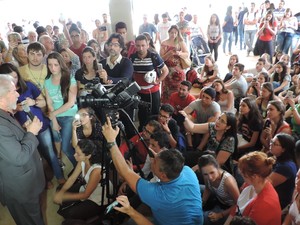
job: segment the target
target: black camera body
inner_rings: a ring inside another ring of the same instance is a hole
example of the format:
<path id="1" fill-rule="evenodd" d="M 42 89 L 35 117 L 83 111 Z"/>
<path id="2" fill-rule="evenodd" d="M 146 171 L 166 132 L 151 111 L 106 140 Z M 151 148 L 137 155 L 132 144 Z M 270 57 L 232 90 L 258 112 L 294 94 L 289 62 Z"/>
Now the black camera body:
<path id="1" fill-rule="evenodd" d="M 99 29 L 101 31 L 107 31 L 107 27 L 105 26 L 100 26 Z"/>
<path id="2" fill-rule="evenodd" d="M 139 98 L 135 97 L 136 94 L 140 89 L 139 85 L 135 82 L 128 85 L 129 81 L 126 79 L 120 81 L 108 90 L 100 83 L 95 84 L 91 83 L 88 85 L 88 89 L 90 89 L 91 93 L 84 96 L 77 97 L 77 102 L 80 107 L 91 107 L 95 109 L 95 111 L 100 112 L 100 118 L 103 123 L 106 121 L 106 116 L 110 117 L 113 127 L 117 126 L 119 118 L 118 109 L 127 107 L 133 105 L 138 105 Z"/>

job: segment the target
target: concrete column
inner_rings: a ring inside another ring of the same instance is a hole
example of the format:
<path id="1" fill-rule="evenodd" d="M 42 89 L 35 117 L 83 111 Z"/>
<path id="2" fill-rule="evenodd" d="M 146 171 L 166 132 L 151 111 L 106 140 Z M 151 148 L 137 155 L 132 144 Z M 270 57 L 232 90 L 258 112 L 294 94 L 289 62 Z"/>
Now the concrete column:
<path id="1" fill-rule="evenodd" d="M 111 18 L 112 31 L 115 32 L 115 25 L 116 23 L 121 21 L 126 23 L 127 27 L 127 40 L 132 40 L 134 39 L 133 32 L 133 16 L 132 18 L 133 12 L 133 5 L 132 0 L 110 0 L 109 5 L 110 16 Z"/>

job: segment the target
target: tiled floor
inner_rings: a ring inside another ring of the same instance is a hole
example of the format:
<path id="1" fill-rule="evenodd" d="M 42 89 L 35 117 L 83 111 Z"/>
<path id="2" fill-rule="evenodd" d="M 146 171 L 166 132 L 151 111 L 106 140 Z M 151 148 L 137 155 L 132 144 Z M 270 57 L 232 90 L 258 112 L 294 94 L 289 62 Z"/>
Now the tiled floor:
<path id="1" fill-rule="evenodd" d="M 59 206 L 53 203 L 53 197 L 57 184 L 55 179 L 53 178 L 54 188 L 50 190 L 45 190 L 43 194 L 43 203 L 44 201 L 43 209 L 45 217 L 46 225 L 60 225 L 63 220 L 63 218 L 56 213 Z M 246 51 L 236 50 L 233 45 L 233 53 L 239 54 L 240 63 L 244 64 L 246 69 L 249 68 L 254 68 L 258 57 L 246 57 Z M 7 209 L 0 204 L 0 225 L 15 225 L 15 224 Z M 218 63 L 221 73 L 221 77 L 225 76 L 228 70 L 227 67 L 229 57 L 222 53 L 221 46 L 219 49 L 219 58 Z M 64 161 L 67 165 L 64 172 L 66 176 L 69 172 L 71 167 L 70 164 L 66 158 L 63 158 Z"/>

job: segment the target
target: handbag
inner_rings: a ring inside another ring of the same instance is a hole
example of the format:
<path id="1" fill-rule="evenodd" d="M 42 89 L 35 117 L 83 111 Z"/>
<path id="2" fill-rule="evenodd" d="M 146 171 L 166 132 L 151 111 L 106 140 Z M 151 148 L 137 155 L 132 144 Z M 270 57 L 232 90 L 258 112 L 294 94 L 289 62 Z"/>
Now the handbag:
<path id="1" fill-rule="evenodd" d="M 180 58 L 180 62 L 182 69 L 186 69 L 191 67 L 192 63 L 190 59 L 191 58 Z"/>

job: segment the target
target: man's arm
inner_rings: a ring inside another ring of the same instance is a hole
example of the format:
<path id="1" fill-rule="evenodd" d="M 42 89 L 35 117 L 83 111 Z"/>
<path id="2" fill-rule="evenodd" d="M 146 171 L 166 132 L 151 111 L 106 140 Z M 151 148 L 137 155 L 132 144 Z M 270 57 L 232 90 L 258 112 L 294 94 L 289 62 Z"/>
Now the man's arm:
<path id="1" fill-rule="evenodd" d="M 136 185 L 138 181 L 141 177 L 139 175 L 129 168 L 117 145 L 116 142 L 116 138 L 119 132 L 119 128 L 118 127 L 114 129 L 112 127 L 109 117 L 107 117 L 107 121 L 102 127 L 102 132 L 107 141 L 107 143 L 115 143 L 110 149 L 111 157 L 118 173 L 123 177 L 133 191 L 136 192 Z"/>

